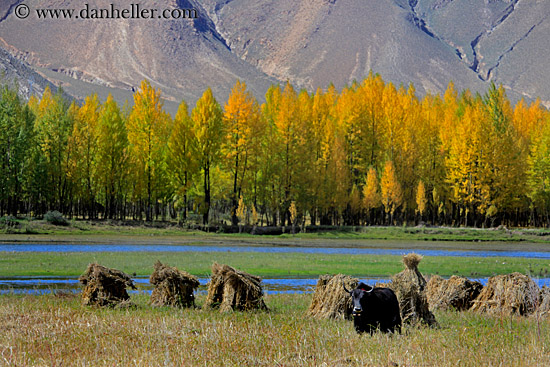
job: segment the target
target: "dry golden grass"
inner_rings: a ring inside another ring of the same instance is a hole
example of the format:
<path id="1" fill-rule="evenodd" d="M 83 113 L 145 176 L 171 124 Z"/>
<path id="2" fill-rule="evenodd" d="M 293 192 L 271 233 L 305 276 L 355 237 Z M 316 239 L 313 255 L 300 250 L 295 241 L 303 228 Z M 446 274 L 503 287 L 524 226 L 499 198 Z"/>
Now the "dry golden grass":
<path id="1" fill-rule="evenodd" d="M 350 320 L 320 320 L 305 316 L 312 295 L 287 295 L 265 296 L 271 312 L 246 312 L 222 313 L 208 309 L 176 309 L 168 307 L 155 308 L 150 306 L 146 295 L 133 296 L 132 300 L 139 306 L 135 309 L 121 310 L 81 307 L 78 297 L 32 296 L 2 295 L 0 299 L 0 366 L 82 366 L 86 365 L 155 366 L 397 366 L 550 366 L 550 325 L 548 319 L 527 318 L 516 316 L 504 318 L 473 313 L 437 312 L 440 329 L 405 327 L 403 335 L 357 335 Z M 199 306 L 205 301 L 203 296 L 196 299 Z"/>

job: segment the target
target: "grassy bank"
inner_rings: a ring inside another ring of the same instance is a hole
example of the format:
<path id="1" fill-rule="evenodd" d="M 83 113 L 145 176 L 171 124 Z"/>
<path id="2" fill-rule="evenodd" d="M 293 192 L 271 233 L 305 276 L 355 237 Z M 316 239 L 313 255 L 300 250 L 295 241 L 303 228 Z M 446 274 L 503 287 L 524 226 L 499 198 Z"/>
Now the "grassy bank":
<path id="1" fill-rule="evenodd" d="M 127 310 L 94 309 L 80 306 L 78 298 L 73 297 L 0 295 L 0 365 L 13 366 L 57 365 L 192 366 L 473 366 L 550 366 L 550 323 L 532 318 L 500 318 L 470 313 L 440 312 L 435 314 L 442 327 L 436 329 L 406 327 L 402 335 L 357 335 L 350 321 L 338 320 L 315 320 L 307 317 L 305 313 L 311 299 L 309 295 L 279 295 L 266 297 L 266 302 L 271 309 L 269 313 L 235 313 L 225 314 L 205 309 L 176 310 L 166 308 L 154 309 L 148 306 L 146 296 L 134 297 L 139 308 Z"/>
<path id="2" fill-rule="evenodd" d="M 55 226 L 43 220 L 16 219 L 10 227 L 0 223 L 0 240 L 7 241 L 31 241 L 35 240 L 78 241 L 86 242 L 91 241 L 115 241 L 119 238 L 129 238 L 148 236 L 157 239 L 168 238 L 176 242 L 194 237 L 207 238 L 219 236 L 231 238 L 278 238 L 284 241 L 289 239 L 352 240 L 394 240 L 488 242 L 492 241 L 509 242 L 550 243 L 550 230 L 545 228 L 523 228 L 511 229 L 503 228 L 495 229 L 440 227 L 417 227 L 413 226 L 393 227 L 316 227 L 313 232 L 299 233 L 295 235 L 286 234 L 279 236 L 253 236 L 245 234 L 220 234 L 216 235 L 215 231 L 208 233 L 182 228 L 173 222 L 154 222 L 150 223 L 131 221 L 126 222 L 103 220 L 90 221 L 84 220 L 70 220 L 68 226 Z M 291 232 L 288 227 L 286 231 Z"/>
<path id="3" fill-rule="evenodd" d="M 244 271 L 264 277 L 316 277 L 322 274 L 332 274 L 341 273 L 357 276 L 388 277 L 402 271 L 401 256 L 385 255 L 355 255 L 284 253 L 230 252 L 172 252 L 168 253 L 158 252 L 112 252 L 72 253 L 0 252 L 0 276 L 6 277 L 19 276 L 78 276 L 84 271 L 89 263 L 94 262 L 140 276 L 149 276 L 153 271 L 153 264 L 158 260 L 200 276 L 209 276 L 212 262 L 228 264 Z M 510 273 L 516 271 L 536 277 L 548 277 L 550 272 L 549 260 L 517 258 L 495 258 L 425 257 L 418 268 L 425 275 L 439 274 L 446 277 L 455 274 L 470 277 L 484 277 Z"/>

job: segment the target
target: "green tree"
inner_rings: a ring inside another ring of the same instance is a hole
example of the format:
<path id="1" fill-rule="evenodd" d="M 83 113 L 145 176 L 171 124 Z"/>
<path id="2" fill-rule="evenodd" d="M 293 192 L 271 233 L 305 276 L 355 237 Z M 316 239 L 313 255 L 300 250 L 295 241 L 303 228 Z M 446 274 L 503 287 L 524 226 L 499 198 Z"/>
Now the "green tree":
<path id="1" fill-rule="evenodd" d="M 48 209 L 67 213 L 69 209 L 69 203 L 72 187 L 68 175 L 71 153 L 68 145 L 69 137 L 72 131 L 74 116 L 75 104 L 70 111 L 60 89 L 54 96 L 47 86 L 40 101 L 35 107 L 34 112 L 36 116 L 35 127 L 37 140 L 42 156 L 35 159 L 37 172 L 42 172 L 39 178 L 42 182 L 36 182 L 41 188 L 40 196 L 44 198 Z M 44 170 L 40 169 L 43 164 Z"/>
<path id="2" fill-rule="evenodd" d="M 197 146 L 194 131 L 193 121 L 189 115 L 188 110 L 188 105 L 182 100 L 175 117 L 172 132 L 168 144 L 168 173 L 175 196 L 176 205 L 182 207 L 182 218 L 184 221 L 187 217 L 187 212 L 188 192 L 195 176 L 198 171 L 198 160 L 196 157 Z"/>
<path id="3" fill-rule="evenodd" d="M 26 176 L 30 174 L 28 167 L 30 156 L 33 144 L 33 123 L 34 117 L 26 106 L 23 105 L 16 90 L 9 88 L 7 84 L 0 88 L 0 216 L 7 212 L 8 214 L 17 215 L 22 203 L 25 193 L 23 192 Z"/>
<path id="4" fill-rule="evenodd" d="M 96 171 L 98 184 L 101 188 L 105 210 L 105 216 L 110 219 L 114 219 L 117 215 L 121 218 L 124 219 L 123 206 L 123 198 L 127 187 L 126 182 L 128 175 L 128 138 L 126 126 L 126 119 L 110 93 L 99 112 L 97 132 L 98 137 L 97 150 L 97 167 Z"/>

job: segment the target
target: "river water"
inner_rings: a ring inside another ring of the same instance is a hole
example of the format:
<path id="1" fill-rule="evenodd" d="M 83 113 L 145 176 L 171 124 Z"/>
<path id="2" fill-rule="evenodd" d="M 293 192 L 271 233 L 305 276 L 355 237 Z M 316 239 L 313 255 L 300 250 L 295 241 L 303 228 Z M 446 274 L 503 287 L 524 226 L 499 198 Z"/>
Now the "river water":
<path id="1" fill-rule="evenodd" d="M 214 246 L 182 245 L 154 245 L 112 244 L 34 244 L 30 243 L 12 244 L 0 244 L 0 252 L 119 252 L 249 252 L 272 253 L 301 253 L 357 255 L 401 255 L 409 253 L 412 249 L 402 248 L 381 248 L 337 247 L 265 246 Z M 418 249 L 414 248 L 414 252 L 424 256 L 480 257 L 517 257 L 543 259 L 550 259 L 550 248 L 546 251 L 542 251 L 476 250 Z"/>
<path id="2" fill-rule="evenodd" d="M 318 247 L 312 246 L 244 246 L 154 245 L 118 244 L 72 244 L 28 243 L 0 243 L 0 257 L 2 252 L 59 252 L 63 253 L 76 252 L 249 252 L 272 253 L 302 253 L 358 255 L 401 255 L 411 252 L 411 249 L 403 248 Z M 77 277 L 21 277 L 7 278 L 0 275 L 0 294 L 14 293 L 42 294 L 62 291 L 67 292 L 77 292 L 81 290 Z M 414 248 L 414 252 L 424 256 L 481 257 L 518 257 L 538 259 L 550 259 L 550 248 L 546 251 L 472 250 L 440 249 L 424 249 Z M 275 279 L 269 278 L 263 280 L 263 287 L 266 294 L 291 293 L 305 293 L 314 291 L 317 279 L 306 278 L 292 279 L 285 278 Z M 133 293 L 140 292 L 150 293 L 154 287 L 148 283 L 148 278 L 135 278 L 134 281 L 139 289 Z M 373 285 L 379 282 L 388 282 L 389 279 L 372 278 L 360 279 L 369 284 Z M 550 278 L 536 278 L 535 281 L 541 286 L 550 286 Z M 206 285 L 209 278 L 201 278 L 199 292 L 206 292 Z M 475 279 L 486 285 L 488 278 Z"/>
<path id="3" fill-rule="evenodd" d="M 10 293 L 19 294 L 48 294 L 58 292 L 81 292 L 82 286 L 76 277 L 15 277 L 13 278 L 0 278 L 0 294 L 6 294 Z M 265 294 L 300 293 L 312 293 L 317 282 L 317 278 L 268 278 L 263 280 L 262 284 Z M 139 278 L 133 278 L 138 290 L 129 290 L 129 294 L 146 293 L 150 294 L 154 287 L 150 284 L 148 278 Z M 370 285 L 387 282 L 390 280 L 386 278 L 362 278 L 361 281 Z M 206 293 L 206 289 L 209 278 L 199 278 L 200 284 L 198 294 Z M 545 286 L 550 286 L 550 278 L 535 278 L 534 280 L 540 287 Z M 478 278 L 474 279 L 486 286 L 488 278 Z"/>

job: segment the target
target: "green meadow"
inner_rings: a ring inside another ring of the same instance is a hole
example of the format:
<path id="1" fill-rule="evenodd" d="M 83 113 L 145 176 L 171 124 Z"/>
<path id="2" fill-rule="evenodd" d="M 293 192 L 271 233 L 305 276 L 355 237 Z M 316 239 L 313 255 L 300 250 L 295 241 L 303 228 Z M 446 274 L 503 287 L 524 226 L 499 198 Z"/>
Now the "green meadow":
<path id="1" fill-rule="evenodd" d="M 199 276 L 209 276 L 211 265 L 215 262 L 227 264 L 244 271 L 264 277 L 316 277 L 323 274 L 335 274 L 339 273 L 357 276 L 372 277 L 388 277 L 403 270 L 401 256 L 387 255 L 357 255 L 281 253 L 233 252 L 82 252 L 74 253 L 0 252 L 0 277 L 25 276 L 78 276 L 83 273 L 89 263 L 96 262 L 105 266 L 114 268 L 139 276 L 149 276 L 153 271 L 153 265 L 157 260 Z M 550 270 L 550 261 L 540 259 L 510 258 L 434 257 L 425 256 L 419 266 L 420 271 L 425 275 L 437 274 L 442 276 L 459 275 L 471 277 L 485 277 L 517 271 L 535 277 L 548 277 Z"/>

